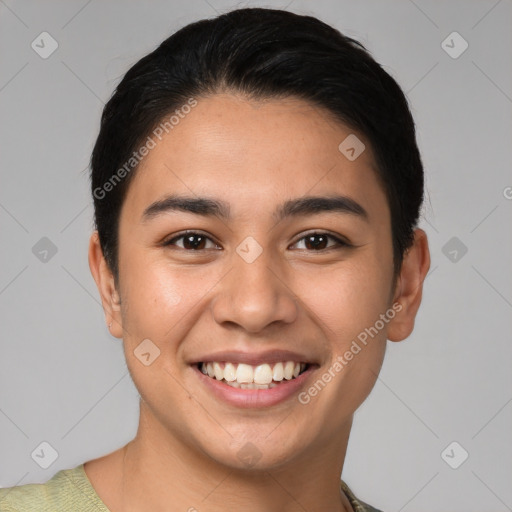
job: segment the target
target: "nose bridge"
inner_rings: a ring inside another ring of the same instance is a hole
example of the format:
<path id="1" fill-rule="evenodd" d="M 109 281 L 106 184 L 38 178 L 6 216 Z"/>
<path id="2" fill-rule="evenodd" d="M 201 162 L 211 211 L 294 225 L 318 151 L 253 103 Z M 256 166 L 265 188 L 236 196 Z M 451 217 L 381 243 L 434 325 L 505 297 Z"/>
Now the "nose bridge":
<path id="1" fill-rule="evenodd" d="M 273 322 L 280 321 L 287 323 L 293 322 L 297 314 L 297 303 L 294 297 L 294 293 L 289 289 L 279 271 L 279 267 L 272 259 L 271 251 L 257 246 L 254 240 L 246 240 L 239 245 L 233 257 L 233 265 L 222 285 L 222 291 L 216 299 L 212 307 L 215 320 L 220 324 L 224 322 L 235 323 L 247 331 L 258 332 Z"/>

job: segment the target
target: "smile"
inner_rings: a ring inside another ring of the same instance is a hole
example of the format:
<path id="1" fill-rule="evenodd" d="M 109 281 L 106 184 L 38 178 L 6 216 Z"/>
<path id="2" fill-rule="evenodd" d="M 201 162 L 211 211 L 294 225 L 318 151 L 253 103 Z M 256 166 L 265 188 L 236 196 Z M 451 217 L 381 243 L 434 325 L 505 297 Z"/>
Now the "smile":
<path id="1" fill-rule="evenodd" d="M 283 380 L 289 381 L 294 379 L 308 369 L 308 364 L 299 362 L 289 361 L 285 361 L 272 364 L 251 365 L 243 363 L 219 362 L 203 362 L 198 364 L 198 368 L 204 375 L 222 382 L 234 388 L 249 389 L 269 389 L 278 386 Z"/>

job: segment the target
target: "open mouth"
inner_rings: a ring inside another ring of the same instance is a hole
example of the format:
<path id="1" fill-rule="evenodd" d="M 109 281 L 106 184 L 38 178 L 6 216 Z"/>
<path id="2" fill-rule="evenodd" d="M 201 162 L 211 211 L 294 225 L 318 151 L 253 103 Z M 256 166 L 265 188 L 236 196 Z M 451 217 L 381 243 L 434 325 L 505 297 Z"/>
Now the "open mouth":
<path id="1" fill-rule="evenodd" d="M 293 380 L 309 369 L 310 364 L 302 362 L 286 361 L 269 364 L 251 365 L 242 363 L 220 362 L 212 362 L 198 362 L 197 367 L 204 375 L 235 388 L 246 389 L 269 389 L 278 386 L 284 382 Z"/>

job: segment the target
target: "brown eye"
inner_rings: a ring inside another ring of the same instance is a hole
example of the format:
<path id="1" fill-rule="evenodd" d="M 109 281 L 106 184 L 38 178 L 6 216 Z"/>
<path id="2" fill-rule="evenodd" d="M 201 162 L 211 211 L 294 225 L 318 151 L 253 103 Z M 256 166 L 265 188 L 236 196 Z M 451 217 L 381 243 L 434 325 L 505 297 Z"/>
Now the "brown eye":
<path id="1" fill-rule="evenodd" d="M 211 239 L 203 234 L 195 232 L 186 232 L 167 241 L 162 244 L 166 246 L 176 245 L 176 241 L 183 240 L 181 248 L 178 244 L 179 248 L 189 251 L 199 251 L 208 249 L 208 247 L 205 247 L 208 241 L 213 243 L 214 247 L 212 248 L 218 247 Z"/>
<path id="2" fill-rule="evenodd" d="M 304 245 L 306 250 L 311 251 L 317 251 L 319 252 L 325 250 L 338 247 L 346 247 L 350 245 L 339 238 L 329 234 L 319 232 L 321 233 L 311 233 L 303 237 L 295 243 L 297 244 L 304 240 Z M 337 242 L 333 245 L 327 246 L 329 239 Z"/>
<path id="3" fill-rule="evenodd" d="M 201 233 L 190 231 L 176 236 L 162 244 L 164 246 L 174 246 L 189 252 L 196 252 L 204 250 L 220 248 L 212 239 Z M 335 236 L 324 232 L 318 232 L 316 233 L 310 233 L 298 240 L 294 245 L 304 241 L 304 249 L 311 252 L 319 252 L 336 248 L 350 247 L 350 244 Z M 329 241 L 334 241 L 334 244 L 329 245 Z M 213 246 L 207 247 L 209 242 Z M 182 241 L 180 246 L 177 242 Z"/>

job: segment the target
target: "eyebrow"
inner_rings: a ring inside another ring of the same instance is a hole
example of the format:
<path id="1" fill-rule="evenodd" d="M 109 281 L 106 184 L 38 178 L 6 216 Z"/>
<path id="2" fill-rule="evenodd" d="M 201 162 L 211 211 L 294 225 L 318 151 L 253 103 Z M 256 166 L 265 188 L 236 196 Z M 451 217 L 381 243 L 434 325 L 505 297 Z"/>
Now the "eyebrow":
<path id="1" fill-rule="evenodd" d="M 354 215 L 368 222 L 368 213 L 361 205 L 347 196 L 335 195 L 329 196 L 307 196 L 285 201 L 273 212 L 273 217 L 278 223 L 286 218 L 312 215 L 329 212 Z M 205 197 L 195 197 L 172 194 L 154 202 L 145 209 L 142 215 L 141 222 L 146 222 L 161 215 L 178 211 L 186 212 L 208 217 L 216 217 L 223 220 L 230 220 L 230 204 L 218 199 Z"/>

